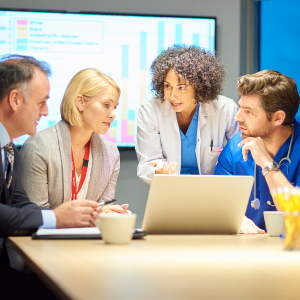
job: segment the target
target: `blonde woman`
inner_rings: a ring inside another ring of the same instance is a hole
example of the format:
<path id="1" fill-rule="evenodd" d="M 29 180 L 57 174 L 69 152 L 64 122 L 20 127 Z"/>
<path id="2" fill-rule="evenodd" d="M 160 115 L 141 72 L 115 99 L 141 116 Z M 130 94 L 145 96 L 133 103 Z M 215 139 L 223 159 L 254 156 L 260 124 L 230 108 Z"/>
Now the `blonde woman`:
<path id="1" fill-rule="evenodd" d="M 118 149 L 112 142 L 108 141 L 101 136 L 105 134 L 116 116 L 115 111 L 119 100 L 120 90 L 116 83 L 108 76 L 95 69 L 85 69 L 76 74 L 71 80 L 65 92 L 61 105 L 61 115 L 62 121 L 51 127 L 44 130 L 29 138 L 24 144 L 21 151 L 21 180 L 24 188 L 30 200 L 43 207 L 50 208 L 55 208 L 64 202 L 79 199 L 87 199 L 97 201 L 103 200 L 107 201 L 114 198 L 117 180 L 120 167 L 120 161 Z M 127 210 L 128 204 L 122 205 L 109 205 L 104 208 L 104 212 L 112 212 L 131 213 Z"/>

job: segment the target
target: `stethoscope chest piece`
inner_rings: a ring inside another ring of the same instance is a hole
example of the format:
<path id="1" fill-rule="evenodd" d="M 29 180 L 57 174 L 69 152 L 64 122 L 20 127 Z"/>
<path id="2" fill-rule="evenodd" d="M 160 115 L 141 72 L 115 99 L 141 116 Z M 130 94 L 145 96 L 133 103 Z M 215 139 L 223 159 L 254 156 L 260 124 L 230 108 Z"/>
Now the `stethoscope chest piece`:
<path id="1" fill-rule="evenodd" d="M 255 198 L 255 199 L 251 201 L 251 207 L 255 209 L 256 210 L 258 210 L 260 207 L 260 200 L 257 198 Z"/>

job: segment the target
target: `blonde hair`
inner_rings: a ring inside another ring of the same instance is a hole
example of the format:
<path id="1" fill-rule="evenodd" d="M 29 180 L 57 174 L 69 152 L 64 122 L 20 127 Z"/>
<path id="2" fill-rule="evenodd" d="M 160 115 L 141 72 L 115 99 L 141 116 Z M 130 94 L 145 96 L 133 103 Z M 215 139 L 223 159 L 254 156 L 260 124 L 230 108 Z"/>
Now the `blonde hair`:
<path id="1" fill-rule="evenodd" d="M 113 79 L 96 69 L 84 69 L 76 74 L 71 80 L 66 89 L 61 105 L 60 109 L 61 113 L 61 118 L 66 121 L 71 125 L 82 125 L 82 120 L 81 115 L 76 106 L 76 99 L 79 94 L 83 96 L 85 101 L 90 98 L 95 96 L 109 85 L 113 87 L 120 93 L 120 89 Z"/>

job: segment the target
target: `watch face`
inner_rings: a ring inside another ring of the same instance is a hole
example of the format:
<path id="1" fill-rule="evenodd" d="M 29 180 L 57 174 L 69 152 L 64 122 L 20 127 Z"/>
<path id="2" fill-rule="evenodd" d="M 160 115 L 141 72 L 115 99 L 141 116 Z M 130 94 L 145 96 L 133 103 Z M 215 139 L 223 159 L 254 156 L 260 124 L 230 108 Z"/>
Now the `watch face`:
<path id="1" fill-rule="evenodd" d="M 265 176 L 268 172 L 272 170 L 276 170 L 276 172 L 279 168 L 279 166 L 275 161 L 271 161 L 269 165 L 265 167 L 262 171 L 262 174 Z"/>

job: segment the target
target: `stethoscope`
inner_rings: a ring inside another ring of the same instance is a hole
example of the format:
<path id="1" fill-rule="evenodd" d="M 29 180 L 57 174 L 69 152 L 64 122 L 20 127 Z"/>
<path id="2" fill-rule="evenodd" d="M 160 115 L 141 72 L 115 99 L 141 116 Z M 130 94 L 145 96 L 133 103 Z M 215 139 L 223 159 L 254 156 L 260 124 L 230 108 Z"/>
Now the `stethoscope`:
<path id="1" fill-rule="evenodd" d="M 251 207 L 257 210 L 260 208 L 260 201 L 256 196 L 257 175 L 257 166 L 255 162 L 254 173 L 254 200 L 251 201 Z M 290 153 L 294 137 L 294 128 L 295 127 L 291 126 L 292 130 L 292 134 L 290 142 L 287 156 L 281 159 L 278 165 L 281 166 L 285 160 L 291 163 L 290 157 Z M 287 175 L 289 171 L 289 170 L 287 165 L 285 164 L 287 168 Z M 270 201 L 267 202 L 267 203 L 272 206 Z"/>

